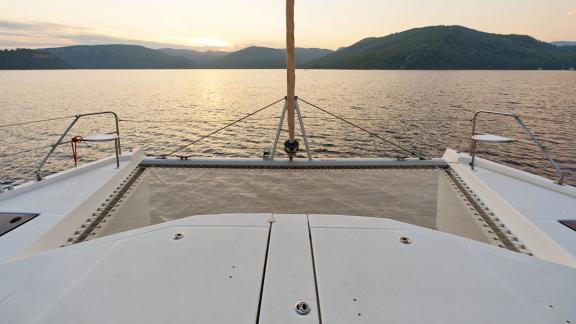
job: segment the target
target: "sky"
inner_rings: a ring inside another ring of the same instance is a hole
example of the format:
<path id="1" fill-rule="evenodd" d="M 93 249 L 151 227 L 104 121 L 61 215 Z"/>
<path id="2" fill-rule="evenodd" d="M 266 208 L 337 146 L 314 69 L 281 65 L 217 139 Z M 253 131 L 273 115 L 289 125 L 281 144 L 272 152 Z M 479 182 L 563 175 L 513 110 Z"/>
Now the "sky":
<path id="1" fill-rule="evenodd" d="M 284 46 L 285 28 L 285 0 L 101 0 L 95 1 L 73 0 L 0 0 L 0 48 L 16 48 L 20 47 L 37 48 L 74 45 L 111 44 L 138 44 L 153 48 L 171 47 L 204 50 L 234 50 L 254 45 L 280 48 Z M 334 49 L 352 44 L 363 38 L 382 36 L 413 28 L 434 25 L 460 25 L 487 32 L 506 34 L 526 34 L 544 41 L 576 41 L 576 0 L 318 0 L 296 0 L 296 43 L 298 47 L 314 47 Z"/>

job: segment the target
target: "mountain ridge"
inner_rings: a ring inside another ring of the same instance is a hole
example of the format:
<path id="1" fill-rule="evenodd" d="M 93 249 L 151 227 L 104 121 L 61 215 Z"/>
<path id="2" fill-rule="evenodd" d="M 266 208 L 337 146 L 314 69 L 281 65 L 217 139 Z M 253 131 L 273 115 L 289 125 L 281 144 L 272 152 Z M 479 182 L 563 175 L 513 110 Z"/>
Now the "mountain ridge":
<path id="1" fill-rule="evenodd" d="M 73 68 L 57 57 L 50 53 L 44 51 L 27 49 L 17 49 L 13 50 L 0 50 L 0 70 L 23 70 L 46 69 L 70 69 Z"/>
<path id="2" fill-rule="evenodd" d="M 556 46 L 576 46 L 576 41 L 554 41 L 549 43 L 552 44 Z"/>
<path id="3" fill-rule="evenodd" d="M 202 52 L 193 50 L 177 49 L 160 49 L 160 51 L 173 55 L 187 58 L 191 63 L 200 68 L 223 69 L 264 69 L 285 68 L 285 49 L 281 49 L 258 46 L 250 46 L 243 49 L 232 52 L 215 51 L 211 52 Z M 296 48 L 296 56 L 297 64 L 303 64 L 326 55 L 333 52 L 332 50 L 316 48 Z"/>
<path id="4" fill-rule="evenodd" d="M 324 69 L 419 69 L 425 70 L 442 69 L 460 69 L 499 70 L 506 69 L 523 70 L 546 69 L 552 70 L 576 67 L 576 47 L 566 42 L 546 43 L 525 35 L 507 35 L 487 33 L 460 26 L 449 26 L 440 25 L 412 29 L 380 37 L 371 37 L 365 38 L 349 46 L 340 48 L 336 51 L 318 48 L 296 48 L 297 68 Z M 111 45 L 80 45 L 33 50 L 29 49 L 21 49 L 0 55 L 0 69 L 53 69 L 62 68 L 91 69 L 195 69 L 199 68 L 216 69 L 278 69 L 285 68 L 285 49 L 251 46 L 234 52 L 214 51 L 204 52 L 186 49 L 176 49 L 170 48 L 152 49 L 137 45 L 109 44 Z"/>
<path id="5" fill-rule="evenodd" d="M 205 51 L 205 52 L 187 49 L 162 48 L 157 50 L 166 54 L 174 56 L 182 57 L 186 59 L 193 65 L 200 68 L 204 66 L 208 66 L 212 64 L 216 61 L 229 54 L 229 52 L 221 51 Z"/>
<path id="6" fill-rule="evenodd" d="M 363 39 L 354 44 L 305 65 L 308 68 L 333 69 L 482 69 L 498 70 L 507 69 L 525 70 L 538 69 L 560 69 L 566 66 L 576 66 L 576 46 L 566 46 L 560 47 L 540 41 L 526 35 L 506 35 L 486 33 L 460 26 L 441 26 L 416 28 L 382 37 L 371 37 Z"/>
<path id="7" fill-rule="evenodd" d="M 214 63 L 210 68 L 239 68 L 243 69 L 258 68 L 265 68 L 269 69 L 276 68 L 285 68 L 285 64 L 286 60 L 285 55 L 286 49 L 280 49 L 256 46 L 251 46 L 244 49 L 230 53 Z M 315 48 L 296 48 L 296 64 L 304 64 L 333 52 L 331 50 Z"/>
<path id="8" fill-rule="evenodd" d="M 193 65 L 184 58 L 169 55 L 156 50 L 137 45 L 112 44 L 108 45 L 80 45 L 52 48 L 46 48 L 41 50 L 51 53 L 72 67 L 78 69 L 159 69 L 182 68 L 193 68 Z"/>

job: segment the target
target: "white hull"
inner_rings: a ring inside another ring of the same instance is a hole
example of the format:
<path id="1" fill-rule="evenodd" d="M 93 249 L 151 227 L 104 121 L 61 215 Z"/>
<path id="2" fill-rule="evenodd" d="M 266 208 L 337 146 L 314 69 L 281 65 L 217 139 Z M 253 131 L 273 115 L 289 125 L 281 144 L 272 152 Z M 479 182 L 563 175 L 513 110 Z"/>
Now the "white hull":
<path id="1" fill-rule="evenodd" d="M 576 323 L 576 310 L 572 305 L 576 297 L 576 239 L 574 231 L 557 221 L 569 218 L 576 207 L 576 188 L 569 186 L 560 186 L 549 180 L 477 158 L 475 171 L 468 168 L 469 156 L 448 149 L 443 158 L 429 161 L 369 159 L 336 159 L 292 162 L 254 160 L 161 160 L 145 159 L 141 152 L 124 154 L 117 169 L 113 157 L 50 176 L 39 182 L 32 182 L 0 194 L 0 211 L 36 213 L 40 215 L 0 237 L 0 273 L 5 280 L 0 281 L 0 323 L 97 323 L 156 322 L 191 323 L 351 323 L 357 321 L 372 323 Z M 258 214 L 194 216 L 140 228 L 75 244 L 70 240 L 100 213 L 102 206 L 115 206 L 119 191 L 129 191 L 140 167 L 168 167 L 197 167 L 246 168 L 407 168 L 449 168 L 469 200 L 486 211 L 487 222 L 499 227 L 517 252 L 450 234 L 387 219 L 344 216 Z M 304 300 L 311 311 L 306 315 L 297 314 L 294 304 Z"/>

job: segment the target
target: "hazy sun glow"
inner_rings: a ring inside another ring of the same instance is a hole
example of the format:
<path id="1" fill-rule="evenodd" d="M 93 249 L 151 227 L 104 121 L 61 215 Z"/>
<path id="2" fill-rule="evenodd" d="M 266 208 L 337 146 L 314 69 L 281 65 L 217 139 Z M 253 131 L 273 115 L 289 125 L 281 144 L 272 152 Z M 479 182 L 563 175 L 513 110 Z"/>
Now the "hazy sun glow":
<path id="1" fill-rule="evenodd" d="M 35 48 L 80 44 L 135 44 L 155 48 L 185 48 L 201 50 L 233 50 L 252 45 L 281 48 L 285 45 L 285 0 L 169 0 L 165 1 L 143 0 L 109 0 L 89 1 L 67 0 L 0 0 L 0 48 L 30 47 Z M 506 34 L 527 34 L 544 41 L 576 41 L 576 13 L 575 0 L 336 0 L 296 0 L 295 16 L 296 20 L 296 44 L 300 47 L 315 47 L 335 49 L 353 44 L 363 38 L 383 36 L 417 27 L 437 25 L 461 25 L 487 32 Z"/>
<path id="2" fill-rule="evenodd" d="M 226 48 L 231 47 L 232 44 L 228 42 L 216 38 L 206 37 L 199 37 L 201 38 L 196 38 L 191 40 L 190 45 L 193 46 L 203 47 L 222 48 Z"/>

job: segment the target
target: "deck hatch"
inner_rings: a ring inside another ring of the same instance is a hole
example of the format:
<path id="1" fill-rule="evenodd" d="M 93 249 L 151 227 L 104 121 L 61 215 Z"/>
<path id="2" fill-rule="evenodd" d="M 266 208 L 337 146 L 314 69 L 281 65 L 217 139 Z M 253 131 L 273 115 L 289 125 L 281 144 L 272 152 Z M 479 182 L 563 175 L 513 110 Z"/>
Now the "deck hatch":
<path id="1" fill-rule="evenodd" d="M 1 236 L 24 224 L 30 220 L 40 215 L 36 213 L 12 213 L 0 212 L 0 236 Z"/>

